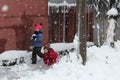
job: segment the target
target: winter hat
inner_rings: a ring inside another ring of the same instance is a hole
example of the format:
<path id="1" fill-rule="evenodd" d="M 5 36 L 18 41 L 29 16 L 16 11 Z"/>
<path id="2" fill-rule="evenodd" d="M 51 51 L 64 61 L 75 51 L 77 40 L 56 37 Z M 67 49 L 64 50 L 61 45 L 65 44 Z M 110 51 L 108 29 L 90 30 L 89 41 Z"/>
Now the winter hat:
<path id="1" fill-rule="evenodd" d="M 42 29 L 42 26 L 40 24 L 36 24 L 35 27 L 35 29 L 40 30 Z"/>
<path id="2" fill-rule="evenodd" d="M 44 49 L 50 49 L 50 44 L 48 43 L 44 45 Z"/>

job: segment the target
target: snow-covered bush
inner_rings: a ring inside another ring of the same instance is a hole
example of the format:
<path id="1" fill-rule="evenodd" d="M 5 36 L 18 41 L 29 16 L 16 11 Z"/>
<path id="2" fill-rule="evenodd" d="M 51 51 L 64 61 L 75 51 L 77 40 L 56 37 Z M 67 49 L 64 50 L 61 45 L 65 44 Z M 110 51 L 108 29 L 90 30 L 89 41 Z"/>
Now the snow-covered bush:
<path id="1" fill-rule="evenodd" d="M 117 9 L 113 8 L 111 8 L 107 13 L 107 14 L 109 18 L 108 22 L 109 24 L 106 32 L 107 36 L 104 44 L 107 45 L 111 45 L 111 47 L 114 47 L 114 41 L 115 33 L 116 23 L 117 23 L 115 19 L 115 18 L 118 14 L 118 13 Z"/>

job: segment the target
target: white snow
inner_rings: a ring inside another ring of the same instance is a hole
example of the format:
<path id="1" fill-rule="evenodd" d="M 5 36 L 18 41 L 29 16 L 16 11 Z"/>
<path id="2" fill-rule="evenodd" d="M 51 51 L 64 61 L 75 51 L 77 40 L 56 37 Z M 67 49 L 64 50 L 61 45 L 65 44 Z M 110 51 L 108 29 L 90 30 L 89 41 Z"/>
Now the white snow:
<path id="1" fill-rule="evenodd" d="M 113 8 L 111 8 L 107 13 L 107 15 L 111 16 L 111 15 L 115 16 L 119 14 L 118 13 L 117 9 Z"/>
<path id="2" fill-rule="evenodd" d="M 97 30 L 97 41 L 99 47 L 100 45 L 100 27 L 98 23 L 96 24 Z"/>
<path id="3" fill-rule="evenodd" d="M 119 2 L 117 7 L 120 8 L 120 4 Z"/>
<path id="4" fill-rule="evenodd" d="M 100 14 L 100 12 L 97 12 L 96 16 L 97 18 Z"/>
<path id="5" fill-rule="evenodd" d="M 119 64 L 120 58 L 120 41 L 116 41 L 118 42 L 115 42 L 115 48 L 111 48 L 110 46 L 106 45 L 104 45 L 100 47 L 93 46 L 93 43 L 90 42 L 86 44 L 88 45 L 92 45 L 92 46 L 87 48 L 87 61 L 86 65 L 82 65 L 81 62 L 81 57 L 79 60 L 76 55 L 80 54 L 75 50 L 74 52 L 70 52 L 70 57 L 66 56 L 64 56 L 61 58 L 59 63 L 57 63 L 51 67 L 49 67 L 43 66 L 43 61 L 39 58 L 37 58 L 37 64 L 33 65 L 31 63 L 31 52 L 24 51 L 20 50 L 14 50 L 6 51 L 1 54 L 0 55 L 0 80 L 120 80 L 120 62 Z M 67 49 L 69 50 L 72 48 L 78 49 L 79 41 L 79 39 L 76 35 L 75 38 L 73 41 L 73 43 L 55 43 L 51 44 L 51 46 L 54 50 L 58 51 Z M 25 58 L 25 63 L 19 64 L 12 66 L 5 66 L 7 67 L 2 66 L 2 60 L 14 60 L 15 58 L 19 58 L 24 56 Z M 69 4 L 66 2 L 58 4 L 51 3 L 48 3 L 49 6 L 58 6 L 65 5 L 70 6 L 74 6 L 77 4 Z M 115 8 L 113 8 L 107 12 L 107 15 L 118 15 L 118 13 Z M 2 11 L 6 11 L 8 10 L 8 6 L 6 5 L 4 5 L 1 9 Z M 113 24 L 111 21 L 111 25 Z M 98 29 L 100 28 L 98 27 L 97 27 Z M 97 6 L 96 9 L 97 11 Z"/>
<path id="6" fill-rule="evenodd" d="M 109 20 L 109 25 L 106 32 L 107 33 L 106 42 L 105 40 L 104 45 L 110 45 L 111 42 L 114 42 L 115 31 L 116 23 L 117 23 L 113 18 Z"/>
<path id="7" fill-rule="evenodd" d="M 59 7 L 60 6 L 67 6 L 71 7 L 72 6 L 76 6 L 75 2 L 74 5 L 72 2 L 71 4 L 66 2 L 67 1 L 63 1 L 63 3 L 58 3 L 60 4 L 48 2 L 48 6 L 55 6 Z"/>
<path id="8" fill-rule="evenodd" d="M 8 5 L 3 5 L 1 9 L 4 13 L 5 12 L 8 10 Z"/>
<path id="9" fill-rule="evenodd" d="M 72 48 L 70 49 L 75 48 L 75 50 L 78 50 L 79 48 L 79 43 L 80 45 L 79 39 L 77 33 L 76 33 L 73 40 L 73 46 L 72 46 L 68 49 Z M 92 42 L 87 42 L 87 47 L 93 46 L 95 44 Z M 71 44 L 72 44 L 72 43 L 71 42 Z"/>
<path id="10" fill-rule="evenodd" d="M 26 55 L 28 55 L 27 51 L 22 51 L 18 50 L 20 51 L 14 50 L 9 50 L 11 51 L 6 51 L 1 54 L 0 56 L 0 60 L 6 59 L 10 60 L 16 58 L 14 57 L 18 58 L 23 56 L 24 53 L 24 57 Z M 17 54 L 17 55 L 16 56 L 16 54 Z"/>
<path id="11" fill-rule="evenodd" d="M 51 46 L 54 50 L 59 51 L 67 49 L 69 50 L 73 48 L 74 48 L 74 47 L 73 43 L 52 43 Z"/>
<path id="12" fill-rule="evenodd" d="M 4 66 L 0 66 L 0 80 L 120 80 L 120 62 L 119 64 L 120 58 L 120 41 L 118 41 L 114 44 L 116 45 L 115 48 L 112 48 L 108 46 L 104 46 L 98 47 L 94 46 L 89 48 L 87 48 L 87 62 L 85 66 L 84 67 L 81 63 L 81 59 L 79 60 L 78 60 L 76 55 L 76 51 L 72 52 L 70 52 L 70 60 L 73 62 L 68 61 L 68 57 L 66 56 L 62 57 L 59 63 L 54 65 L 53 67 L 48 69 L 38 67 L 43 64 L 41 63 L 43 62 L 37 61 L 39 62 L 35 65 L 30 64 L 31 60 L 30 61 L 30 57 L 26 57 L 26 58 L 28 62 L 26 63 L 21 64 L 9 67 L 8 69 L 3 67 Z M 26 54 L 31 55 L 31 53 L 28 53 L 24 51 L 16 51 L 12 50 L 14 51 L 8 51 L 3 54 L 0 54 L 0 56 L 5 56 L 9 58 L 10 56 L 10 54 L 14 57 L 19 54 L 22 54 L 18 56 L 20 56 Z M 63 45 L 57 43 L 55 44 L 50 45 L 55 47 L 54 48 L 55 50 L 64 48 L 63 47 Z M 69 48 L 71 44 L 72 47 L 74 45 L 70 43 L 67 43 L 67 46 L 64 42 L 64 46 Z M 15 54 L 13 55 L 12 52 L 17 54 Z M 6 53 L 8 54 L 5 54 Z"/>

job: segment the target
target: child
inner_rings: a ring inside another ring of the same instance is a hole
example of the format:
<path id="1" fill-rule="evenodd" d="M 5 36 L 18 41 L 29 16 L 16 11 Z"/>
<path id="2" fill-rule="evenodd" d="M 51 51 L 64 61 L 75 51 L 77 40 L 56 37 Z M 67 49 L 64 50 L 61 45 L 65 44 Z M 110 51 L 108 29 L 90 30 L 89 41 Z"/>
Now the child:
<path id="1" fill-rule="evenodd" d="M 51 48 L 50 47 L 49 45 L 46 46 L 45 44 L 44 49 L 44 64 L 48 66 L 52 65 L 58 62 L 60 57 L 58 56 L 60 55 Z"/>
<path id="2" fill-rule="evenodd" d="M 43 32 L 42 25 L 40 24 L 36 24 L 35 26 L 35 30 L 32 36 L 32 44 L 33 48 L 32 57 L 32 64 L 36 64 L 37 62 L 37 55 L 41 58 L 43 58 L 44 55 L 41 53 L 41 49 L 43 45 L 42 41 L 43 43 Z"/>

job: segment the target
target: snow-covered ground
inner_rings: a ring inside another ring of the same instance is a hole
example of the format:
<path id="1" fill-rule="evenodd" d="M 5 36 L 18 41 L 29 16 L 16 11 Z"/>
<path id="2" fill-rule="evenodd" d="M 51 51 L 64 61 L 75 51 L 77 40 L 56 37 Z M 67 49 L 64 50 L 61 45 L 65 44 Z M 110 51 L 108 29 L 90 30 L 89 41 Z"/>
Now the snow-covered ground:
<path id="1" fill-rule="evenodd" d="M 15 57 L 20 58 L 18 57 L 25 56 L 26 56 L 25 61 L 25 63 L 19 64 L 14 66 L 6 67 L 0 66 L 0 80 L 120 80 L 120 62 L 119 64 L 120 58 L 120 41 L 119 41 L 115 43 L 115 48 L 112 48 L 108 46 L 104 46 L 98 47 L 94 46 L 87 48 L 87 62 L 85 66 L 81 64 L 81 60 L 82 59 L 78 60 L 76 55 L 76 51 L 72 52 L 70 52 L 70 62 L 67 56 L 62 57 L 60 60 L 60 62 L 52 66 L 54 67 L 50 68 L 45 67 L 41 67 L 42 64 L 43 66 L 42 59 L 41 61 L 38 57 L 38 63 L 34 65 L 31 64 L 31 52 L 21 51 L 14 51 L 16 50 L 4 52 L 4 54 L 0 54 L 0 61 L 1 61 L 5 58 L 9 59 L 13 59 Z M 67 48 L 69 48 L 74 45 L 70 43 L 69 45 L 64 43 L 64 46 L 58 43 L 59 44 L 52 44 L 52 46 L 55 50 Z"/>

